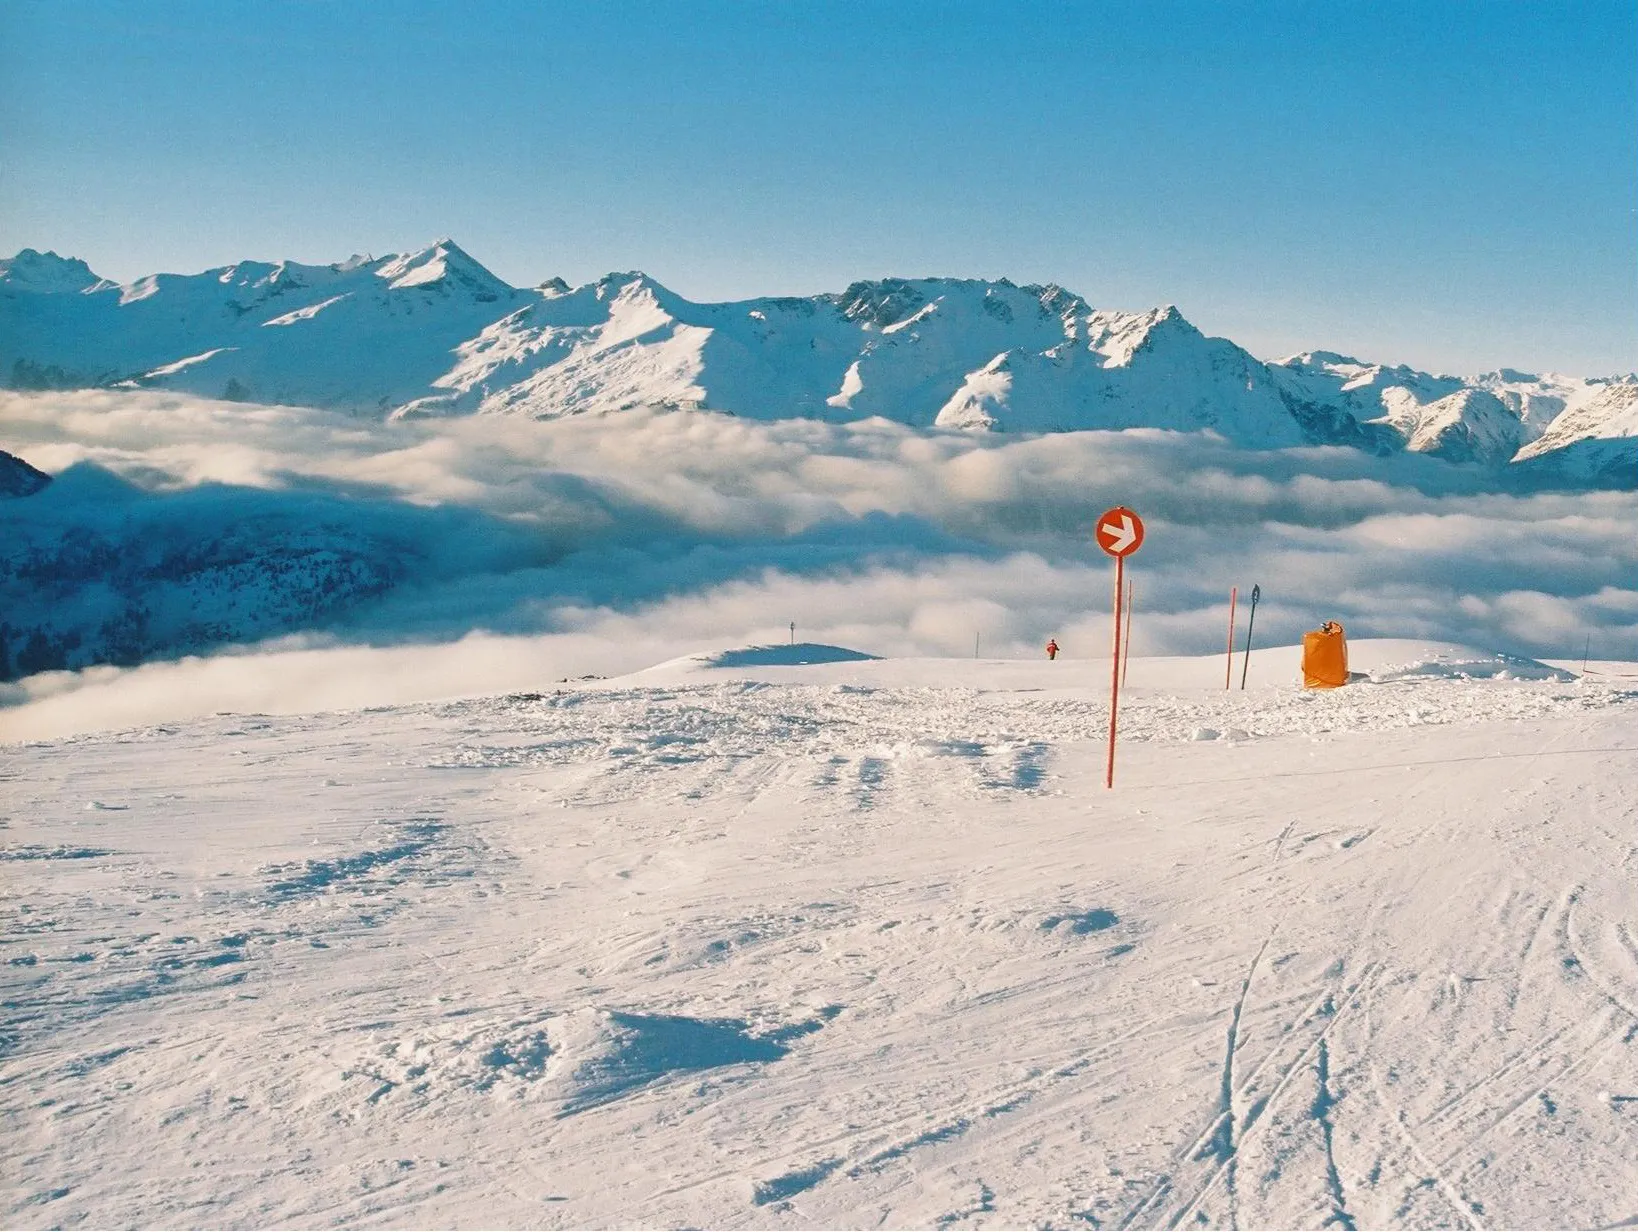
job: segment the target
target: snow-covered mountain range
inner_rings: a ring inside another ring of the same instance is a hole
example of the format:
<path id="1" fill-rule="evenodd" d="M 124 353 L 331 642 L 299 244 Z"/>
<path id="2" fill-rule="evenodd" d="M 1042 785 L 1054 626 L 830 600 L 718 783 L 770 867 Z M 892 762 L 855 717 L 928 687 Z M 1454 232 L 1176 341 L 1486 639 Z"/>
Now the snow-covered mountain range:
<path id="1" fill-rule="evenodd" d="M 641 273 L 612 274 L 577 288 L 556 279 L 527 290 L 509 286 L 447 239 L 418 253 L 319 266 L 247 261 L 193 275 L 156 274 L 122 286 L 98 277 L 83 261 L 27 249 L 0 264 L 0 379 L 12 388 L 159 387 L 219 398 L 313 406 L 375 416 L 510 414 L 545 419 L 642 407 L 701 408 L 761 419 L 884 417 L 916 426 L 1020 432 L 1141 427 L 1212 431 L 1247 447 L 1342 443 L 1382 454 L 1406 451 L 1596 485 L 1638 483 L 1638 375 L 1583 378 L 1501 371 L 1472 378 L 1435 375 L 1317 351 L 1266 364 L 1228 340 L 1206 337 L 1171 306 L 1137 313 L 1099 309 L 1063 287 L 946 279 L 858 281 L 841 293 L 708 304 L 687 301 Z"/>

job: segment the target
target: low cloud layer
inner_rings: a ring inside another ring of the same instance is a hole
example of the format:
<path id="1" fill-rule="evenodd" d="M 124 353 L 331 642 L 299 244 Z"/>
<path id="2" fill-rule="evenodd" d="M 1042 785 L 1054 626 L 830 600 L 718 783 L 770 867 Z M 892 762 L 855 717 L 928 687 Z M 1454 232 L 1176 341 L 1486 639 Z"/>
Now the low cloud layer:
<path id="1" fill-rule="evenodd" d="M 986 656 L 1034 656 L 1050 634 L 1075 658 L 1106 654 L 1111 564 L 1090 540 L 1095 514 L 1119 502 L 1141 511 L 1149 536 L 1131 571 L 1138 593 L 1134 653 L 1204 653 L 1222 648 L 1229 586 L 1262 585 L 1258 642 L 1293 642 L 1322 619 L 1341 619 L 1355 636 L 1427 637 L 1538 657 L 1577 657 L 1638 658 L 1638 494 L 1494 491 L 1494 477 L 1411 456 L 1379 460 L 1346 450 L 1239 451 L 1211 438 L 1144 431 L 1015 437 L 920 432 L 889 423 L 754 422 L 701 413 L 642 413 L 544 423 L 495 418 L 382 425 L 314 411 L 209 402 L 172 395 L 85 393 L 0 396 L 0 446 L 61 477 L 46 493 L 0 504 L 13 554 L 77 531 L 120 545 L 176 544 L 174 558 L 279 534 L 324 568 L 328 593 L 284 607 L 247 591 L 246 628 L 273 640 L 214 661 L 45 674 L 8 687 L 0 724 L 20 735 L 140 722 L 207 709 L 295 710 L 537 686 L 560 677 L 631 670 L 688 650 L 784 639 L 793 620 L 801 637 L 886 654 L 971 655 L 976 634 Z M 44 591 L 15 572 L 0 581 L 10 610 L 39 606 Z M 63 588 L 52 604 L 112 602 L 89 582 Z M 162 609 L 152 621 L 189 617 Z"/>

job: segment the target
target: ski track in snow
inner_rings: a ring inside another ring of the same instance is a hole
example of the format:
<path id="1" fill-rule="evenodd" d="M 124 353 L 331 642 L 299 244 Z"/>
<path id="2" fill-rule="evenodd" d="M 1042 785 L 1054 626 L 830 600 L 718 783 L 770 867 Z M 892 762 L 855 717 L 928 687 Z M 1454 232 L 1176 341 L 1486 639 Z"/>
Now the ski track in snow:
<path id="1" fill-rule="evenodd" d="M 1602 683 L 1409 677 L 1318 694 L 1289 689 L 1130 691 L 1115 792 L 1104 791 L 1097 673 L 1051 689 L 895 684 L 891 664 L 867 687 L 815 666 L 811 684 L 698 672 L 678 682 L 579 682 L 508 696 L 329 715 L 239 716 L 0 748 L 0 908 L 5 914 L 0 1050 L 7 1226 L 876 1226 L 1225 1227 L 1612 1226 L 1631 1220 L 1638 1182 L 1638 692 Z"/>

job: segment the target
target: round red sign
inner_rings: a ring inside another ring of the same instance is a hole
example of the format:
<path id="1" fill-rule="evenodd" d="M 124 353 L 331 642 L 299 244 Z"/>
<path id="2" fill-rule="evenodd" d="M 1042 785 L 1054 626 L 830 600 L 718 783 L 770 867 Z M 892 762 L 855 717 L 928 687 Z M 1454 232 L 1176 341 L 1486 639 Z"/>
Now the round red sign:
<path id="1" fill-rule="evenodd" d="M 1109 555 L 1119 558 L 1132 554 L 1141 546 L 1144 536 L 1143 522 L 1133 510 L 1123 506 L 1118 506 L 1105 512 L 1097 521 L 1095 536 L 1099 546 Z"/>

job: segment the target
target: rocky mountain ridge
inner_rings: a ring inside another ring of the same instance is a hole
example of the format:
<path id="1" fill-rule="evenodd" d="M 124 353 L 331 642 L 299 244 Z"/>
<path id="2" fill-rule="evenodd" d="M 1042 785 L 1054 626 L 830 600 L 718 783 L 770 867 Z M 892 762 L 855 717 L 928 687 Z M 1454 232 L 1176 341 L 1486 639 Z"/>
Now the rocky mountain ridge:
<path id="1" fill-rule="evenodd" d="M 321 265 L 246 261 L 194 275 L 158 274 L 122 286 L 98 277 L 83 261 L 28 249 L 0 263 L 0 380 L 12 388 L 161 387 L 217 398 L 314 406 L 371 416 L 521 415 L 541 419 L 653 406 L 712 410 L 761 419 L 884 417 L 918 427 L 1013 432 L 1141 428 L 1213 432 L 1249 448 L 1342 444 L 1380 454 L 1408 451 L 1491 468 L 1520 468 L 1577 485 L 1638 484 L 1638 374 L 1594 379 L 1502 371 L 1463 379 L 1316 351 L 1265 364 L 1227 339 L 1206 337 L 1171 306 L 1136 312 L 1099 309 L 1063 287 L 940 278 L 861 280 L 840 293 L 716 303 L 690 302 L 640 272 L 616 273 L 575 288 L 558 278 L 529 289 L 511 288 L 448 239 L 419 252 Z"/>

